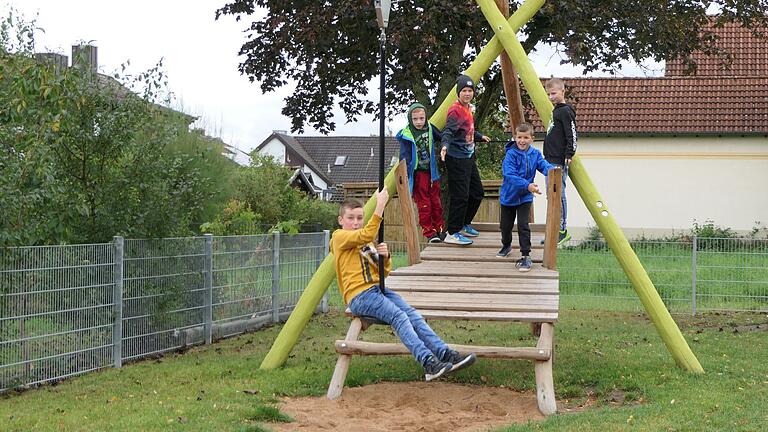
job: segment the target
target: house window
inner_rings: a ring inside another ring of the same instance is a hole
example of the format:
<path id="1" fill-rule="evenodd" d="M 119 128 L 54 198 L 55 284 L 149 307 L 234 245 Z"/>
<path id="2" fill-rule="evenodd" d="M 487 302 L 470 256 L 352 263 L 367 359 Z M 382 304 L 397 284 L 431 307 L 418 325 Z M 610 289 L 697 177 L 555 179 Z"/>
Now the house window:
<path id="1" fill-rule="evenodd" d="M 337 156 L 334 163 L 335 166 L 344 166 L 346 163 L 348 156 Z"/>

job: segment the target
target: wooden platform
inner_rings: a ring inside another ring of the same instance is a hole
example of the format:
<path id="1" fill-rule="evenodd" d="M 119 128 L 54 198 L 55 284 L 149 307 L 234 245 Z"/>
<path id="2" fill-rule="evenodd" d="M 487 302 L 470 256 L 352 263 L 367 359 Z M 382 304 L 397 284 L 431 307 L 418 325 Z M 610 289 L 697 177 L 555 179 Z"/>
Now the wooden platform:
<path id="1" fill-rule="evenodd" d="M 547 415 L 556 412 L 551 371 L 554 327 L 559 311 L 559 273 L 541 266 L 542 249 L 533 249 L 532 254 L 534 265 L 530 272 L 519 272 L 514 263 L 520 256 L 519 250 L 514 251 L 509 258 L 499 258 L 495 256 L 500 246 L 500 233 L 483 230 L 471 246 L 428 245 L 421 253 L 422 263 L 396 269 L 386 280 L 386 286 L 399 294 L 427 319 L 504 321 L 542 323 L 542 330 L 537 347 L 450 346 L 462 352 L 474 352 L 478 357 L 509 358 L 529 360 L 542 365 L 536 367 L 537 393 L 540 410 Z M 335 342 L 335 348 L 340 356 L 341 368 L 348 367 L 352 355 L 410 355 L 408 351 L 401 343 L 371 343 L 357 340 L 362 328 L 367 326 L 360 319 L 347 313 L 354 319 L 346 338 Z M 344 379 L 335 373 L 327 396 L 332 399 L 341 394 Z"/>

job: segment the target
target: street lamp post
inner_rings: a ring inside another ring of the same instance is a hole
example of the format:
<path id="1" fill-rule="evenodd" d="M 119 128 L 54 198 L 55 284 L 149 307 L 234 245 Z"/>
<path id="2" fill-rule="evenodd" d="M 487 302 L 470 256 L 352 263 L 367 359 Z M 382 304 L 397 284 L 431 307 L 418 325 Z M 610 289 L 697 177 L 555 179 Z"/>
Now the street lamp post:
<path id="1" fill-rule="evenodd" d="M 385 152 L 385 79 L 386 29 L 388 25 L 390 9 L 391 9 L 391 0 L 376 0 L 374 1 L 378 25 L 380 29 L 380 90 L 379 113 L 380 120 L 379 139 L 379 180 L 378 191 L 383 190 L 384 186 Z M 385 277 L 384 272 L 385 264 L 385 260 L 383 256 L 379 255 L 379 260 L 380 290 L 383 292 L 385 288 Z M 378 240 L 380 244 L 384 241 L 384 223 L 382 219 L 378 235 Z"/>

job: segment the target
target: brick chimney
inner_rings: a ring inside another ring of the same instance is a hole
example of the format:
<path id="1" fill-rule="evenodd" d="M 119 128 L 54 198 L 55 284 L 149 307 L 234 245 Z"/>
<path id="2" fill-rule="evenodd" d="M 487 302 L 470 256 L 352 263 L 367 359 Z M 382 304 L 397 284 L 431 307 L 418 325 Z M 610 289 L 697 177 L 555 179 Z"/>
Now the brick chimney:
<path id="1" fill-rule="evenodd" d="M 93 72 L 97 74 L 98 70 L 97 47 L 89 44 L 83 45 L 72 45 L 72 66 Z"/>
<path id="2" fill-rule="evenodd" d="M 60 71 L 64 70 L 68 67 L 69 61 L 68 57 L 66 55 L 55 53 L 36 53 L 34 56 L 39 62 L 53 65 L 55 69 Z"/>

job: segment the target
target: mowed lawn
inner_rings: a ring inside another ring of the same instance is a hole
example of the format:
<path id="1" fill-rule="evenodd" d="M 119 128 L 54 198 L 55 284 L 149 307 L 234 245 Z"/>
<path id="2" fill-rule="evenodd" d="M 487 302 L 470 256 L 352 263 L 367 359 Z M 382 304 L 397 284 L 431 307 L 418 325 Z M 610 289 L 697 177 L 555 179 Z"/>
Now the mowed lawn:
<path id="1" fill-rule="evenodd" d="M 540 422 L 507 427 L 501 430 L 672 431 L 764 430 L 768 424 L 768 315 L 753 313 L 729 313 L 675 316 L 688 342 L 707 373 L 697 376 L 677 368 L 649 320 L 641 313 L 563 310 L 556 331 L 555 389 L 562 406 L 576 406 L 589 399 L 592 407 L 577 413 L 559 414 Z M 84 375 L 61 383 L 0 396 L 0 422 L 2 431 L 92 431 L 96 430 L 189 431 L 269 431 L 269 423 L 263 420 L 279 396 L 324 396 L 336 359 L 332 341 L 343 336 L 349 323 L 337 306 L 329 314 L 314 317 L 283 368 L 262 372 L 258 367 L 280 329 L 280 325 L 206 346 Z M 522 346 L 536 344 L 525 324 L 435 321 L 435 329 L 453 343 Z M 481 359 L 474 366 L 447 378 L 454 382 L 490 386 L 504 386 L 527 392 L 534 392 L 533 368 L 530 362 Z M 358 386 L 385 381 L 413 381 L 422 379 L 422 369 L 409 357 L 354 357 L 346 385 Z M 365 340 L 394 340 L 389 330 L 378 325 L 364 334 Z"/>

